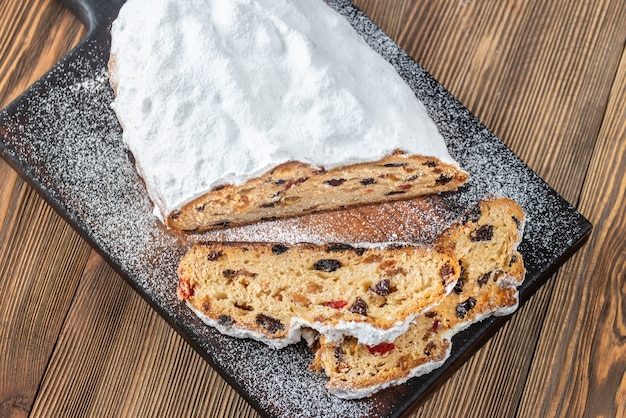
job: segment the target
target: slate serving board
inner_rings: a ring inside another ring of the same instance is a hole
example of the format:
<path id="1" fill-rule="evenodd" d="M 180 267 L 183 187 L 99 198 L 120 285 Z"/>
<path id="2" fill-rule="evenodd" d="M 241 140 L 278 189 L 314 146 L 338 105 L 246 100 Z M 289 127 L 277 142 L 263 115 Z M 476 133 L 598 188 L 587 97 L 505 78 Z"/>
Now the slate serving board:
<path id="1" fill-rule="evenodd" d="M 384 390 L 365 400 L 343 401 L 327 394 L 324 388 L 325 377 L 307 370 L 312 356 L 303 343 L 277 352 L 257 342 L 226 337 L 205 326 L 175 298 L 177 262 L 192 241 L 206 237 L 182 237 L 163 228 L 152 215 L 151 205 L 129 155 L 121 141 L 121 129 L 109 105 L 113 97 L 106 74 L 110 42 L 109 29 L 122 4 L 123 0 L 63 0 L 67 7 L 88 26 L 88 34 L 82 42 L 9 106 L 0 112 L 0 153 L 128 282 L 143 297 L 238 391 L 263 415 L 279 417 L 302 416 L 368 416 L 395 417 L 405 413 L 480 346 L 507 318 L 493 318 L 474 325 L 454 338 L 451 357 L 440 369 L 396 387 Z M 444 136 L 451 153 L 470 174 L 471 180 L 457 192 L 344 213 L 321 214 L 294 220 L 271 222 L 215 233 L 209 238 L 233 240 L 315 240 L 319 241 L 358 240 L 371 233 L 375 240 L 403 239 L 428 241 L 439 231 L 428 227 L 428 217 L 437 218 L 437 226 L 451 222 L 468 207 L 489 193 L 509 197 L 519 202 L 527 213 L 525 233 L 520 248 L 527 270 L 526 280 L 519 291 L 522 303 L 582 244 L 591 231 L 591 224 L 533 172 L 460 103 L 347 0 L 334 0 L 329 3 L 348 19 L 370 45 L 392 63 L 426 106 Z M 356 216 L 368 218 L 368 224 L 351 237 L 341 225 Z M 415 226 L 415 219 L 425 221 Z"/>

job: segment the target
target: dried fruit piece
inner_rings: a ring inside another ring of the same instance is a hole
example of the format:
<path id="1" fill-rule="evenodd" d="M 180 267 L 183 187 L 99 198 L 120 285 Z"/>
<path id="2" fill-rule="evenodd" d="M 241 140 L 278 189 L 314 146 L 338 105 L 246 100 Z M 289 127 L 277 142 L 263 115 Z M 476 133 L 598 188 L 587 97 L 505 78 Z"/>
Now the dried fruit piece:
<path id="1" fill-rule="evenodd" d="M 444 185 L 450 182 L 453 178 L 454 177 L 448 176 L 444 175 L 446 174 L 442 174 L 437 178 L 436 183 L 440 185 Z"/>
<path id="2" fill-rule="evenodd" d="M 472 242 L 489 241 L 493 238 L 493 225 L 483 225 L 474 232 L 470 234 L 470 239 Z"/>
<path id="3" fill-rule="evenodd" d="M 190 284 L 188 280 L 184 279 L 181 278 L 178 283 L 177 292 L 180 298 L 183 299 L 187 299 L 194 295 L 194 290 L 192 286 Z"/>
<path id="4" fill-rule="evenodd" d="M 467 314 L 467 313 L 473 309 L 476 303 L 476 299 L 472 297 L 469 297 L 466 301 L 459 303 L 456 308 L 456 313 L 457 317 L 462 318 L 464 318 Z"/>
<path id="5" fill-rule="evenodd" d="M 315 270 L 327 272 L 333 272 L 340 268 L 342 266 L 340 261 L 335 259 L 324 259 L 317 261 L 313 266 Z"/>
<path id="6" fill-rule="evenodd" d="M 441 322 L 439 319 L 435 319 L 433 323 L 433 324 L 429 330 L 429 332 L 433 333 L 437 332 L 440 326 Z"/>
<path id="7" fill-rule="evenodd" d="M 356 297 L 355 301 L 350 308 L 349 307 L 350 312 L 358 314 L 365 316 L 367 315 L 367 304 L 364 300 L 359 297 Z"/>
<path id="8" fill-rule="evenodd" d="M 254 309 L 253 307 L 249 305 L 245 302 L 235 302 L 234 305 L 237 308 L 246 311 L 253 311 Z"/>
<path id="9" fill-rule="evenodd" d="M 211 251 L 207 256 L 207 260 L 210 261 L 215 261 L 219 259 L 223 254 L 223 251 L 219 250 L 221 251 Z"/>
<path id="10" fill-rule="evenodd" d="M 284 326 L 280 320 L 264 314 L 258 314 L 255 319 L 256 324 L 266 329 L 269 333 L 274 334 L 280 330 L 284 330 Z"/>
<path id="11" fill-rule="evenodd" d="M 289 250 L 289 249 L 290 248 L 283 244 L 278 244 L 274 246 L 273 246 L 271 250 L 274 255 L 279 255 L 284 253 Z"/>
<path id="12" fill-rule="evenodd" d="M 395 348 L 395 344 L 387 342 L 383 342 L 374 346 L 366 346 L 367 350 L 373 355 L 382 355 L 387 353 L 391 351 Z"/>
<path id="13" fill-rule="evenodd" d="M 223 314 L 225 315 L 220 315 L 218 319 L 218 324 L 224 326 L 230 326 L 234 324 L 236 322 L 235 321 L 231 316 L 227 315 Z"/>
<path id="14" fill-rule="evenodd" d="M 346 180 L 347 179 L 340 178 L 339 179 L 335 179 L 327 180 L 325 183 L 331 186 L 339 186 L 345 182 Z"/>
<path id="15" fill-rule="evenodd" d="M 407 193 L 405 192 L 407 191 L 399 190 L 395 190 L 393 191 L 388 192 L 384 195 L 389 196 L 403 194 Z"/>
<path id="16" fill-rule="evenodd" d="M 344 243 L 331 243 L 326 247 L 326 251 L 329 252 L 341 252 L 349 250 L 353 250 L 355 249 L 352 245 Z"/>
<path id="17" fill-rule="evenodd" d="M 450 264 L 446 263 L 441 267 L 440 271 L 440 275 L 443 281 L 444 285 L 448 282 L 451 277 L 454 276 L 454 269 Z"/>
<path id="18" fill-rule="evenodd" d="M 432 352 L 435 350 L 436 346 L 436 344 L 432 341 L 428 343 L 424 349 L 424 354 L 428 356 L 431 356 Z"/>
<path id="19" fill-rule="evenodd" d="M 328 301 L 323 303 L 324 306 L 330 307 L 338 310 L 343 308 L 348 305 L 348 301 L 342 300 L 337 300 L 333 301 Z"/>
<path id="20" fill-rule="evenodd" d="M 369 289 L 380 296 L 388 296 L 390 292 L 390 280 L 387 278 L 381 280 L 373 286 Z"/>
<path id="21" fill-rule="evenodd" d="M 360 181 L 361 184 L 365 186 L 368 185 L 370 185 L 376 183 L 376 180 L 373 178 L 365 178 Z"/>
<path id="22" fill-rule="evenodd" d="M 492 274 L 492 272 L 488 272 L 484 274 L 478 279 L 478 285 L 482 287 L 483 286 L 487 283 L 490 278 Z"/>

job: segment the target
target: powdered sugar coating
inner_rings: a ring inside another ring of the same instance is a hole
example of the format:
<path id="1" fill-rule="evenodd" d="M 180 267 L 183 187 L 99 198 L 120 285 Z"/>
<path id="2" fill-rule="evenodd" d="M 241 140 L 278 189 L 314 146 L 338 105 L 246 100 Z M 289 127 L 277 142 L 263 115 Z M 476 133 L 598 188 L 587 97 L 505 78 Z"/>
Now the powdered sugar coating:
<path id="1" fill-rule="evenodd" d="M 455 164 L 448 152 L 444 141 L 423 105 L 393 67 L 369 47 L 346 20 L 320 0 L 185 0 L 128 0 L 112 25 L 111 74 L 117 95 L 112 105 L 124 127 L 123 137 L 136 159 L 150 195 L 163 218 L 190 201 L 223 184 L 241 184 L 287 161 L 298 161 L 329 169 L 339 166 L 381 159 L 398 149 Z"/>
<path id="2" fill-rule="evenodd" d="M 589 228 L 582 217 L 518 159 L 487 129 L 365 17 L 346 0 L 329 2 L 348 18 L 371 46 L 388 60 L 413 89 L 439 127 L 451 153 L 470 174 L 470 182 L 458 192 L 350 211 L 315 215 L 299 219 L 261 223 L 183 240 L 160 227 L 152 216 L 150 201 L 122 142 L 120 128 L 110 106 L 113 96 L 105 73 L 109 54 L 106 24 L 101 35 L 91 37 L 14 105 L 0 114 L 0 151 L 31 180 L 55 207 L 164 317 L 190 338 L 197 350 L 227 377 L 261 411 L 273 416 L 338 417 L 399 416 L 407 405 L 421 396 L 494 322 L 490 317 L 457 335 L 448 362 L 431 373 L 378 393 L 365 400 L 347 401 L 328 394 L 324 387 L 327 379 L 308 370 L 312 357 L 303 343 L 277 351 L 257 342 L 229 337 L 206 325 L 175 296 L 177 262 L 194 240 L 203 239 L 336 242 L 387 241 L 429 241 L 453 221 L 468 207 L 490 193 L 509 197 L 520 203 L 527 215 L 524 239 L 519 247 L 527 270 L 527 277 L 520 289 L 522 301 L 528 297 L 529 289 L 547 279 L 547 272 L 567 254 Z M 407 399 L 403 406 L 388 400 L 392 399 Z"/>

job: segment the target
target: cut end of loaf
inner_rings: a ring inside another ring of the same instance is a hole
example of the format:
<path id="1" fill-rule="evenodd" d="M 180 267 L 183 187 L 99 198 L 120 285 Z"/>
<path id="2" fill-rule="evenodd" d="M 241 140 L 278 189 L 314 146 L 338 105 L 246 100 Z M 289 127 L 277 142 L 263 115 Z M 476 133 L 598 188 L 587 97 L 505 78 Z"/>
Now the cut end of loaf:
<path id="1" fill-rule="evenodd" d="M 413 198 L 417 196 L 455 190 L 467 181 L 468 174 L 455 165 L 442 162 L 432 158 L 405 154 L 399 151 L 376 162 L 350 165 L 329 170 L 296 162 L 282 164 L 264 175 L 240 185 L 224 185 L 216 188 L 167 216 L 166 221 L 169 228 L 189 232 L 197 232 L 250 223 L 262 220 L 296 216 L 314 212 L 331 210 L 358 205 Z"/>

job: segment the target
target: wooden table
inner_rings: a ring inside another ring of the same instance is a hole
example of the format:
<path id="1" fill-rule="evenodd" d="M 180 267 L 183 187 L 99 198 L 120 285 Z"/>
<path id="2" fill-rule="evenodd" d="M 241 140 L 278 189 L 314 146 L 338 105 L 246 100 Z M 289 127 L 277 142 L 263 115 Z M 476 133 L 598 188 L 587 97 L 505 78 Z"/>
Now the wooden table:
<path id="1" fill-rule="evenodd" d="M 530 299 L 499 332 L 414 411 L 415 416 L 441 417 L 446 416 L 626 416 L 626 109 L 626 3 L 622 0 L 570 1 L 502 0 L 359 0 L 355 2 L 363 10 L 542 177 L 595 225 L 589 241 Z M 0 416 L 257 416 L 256 412 L 95 253 L 4 161 L 0 164 Z M 4 107 L 81 39 L 85 28 L 55 0 L 1 0 L 0 5 L 0 107 Z"/>

